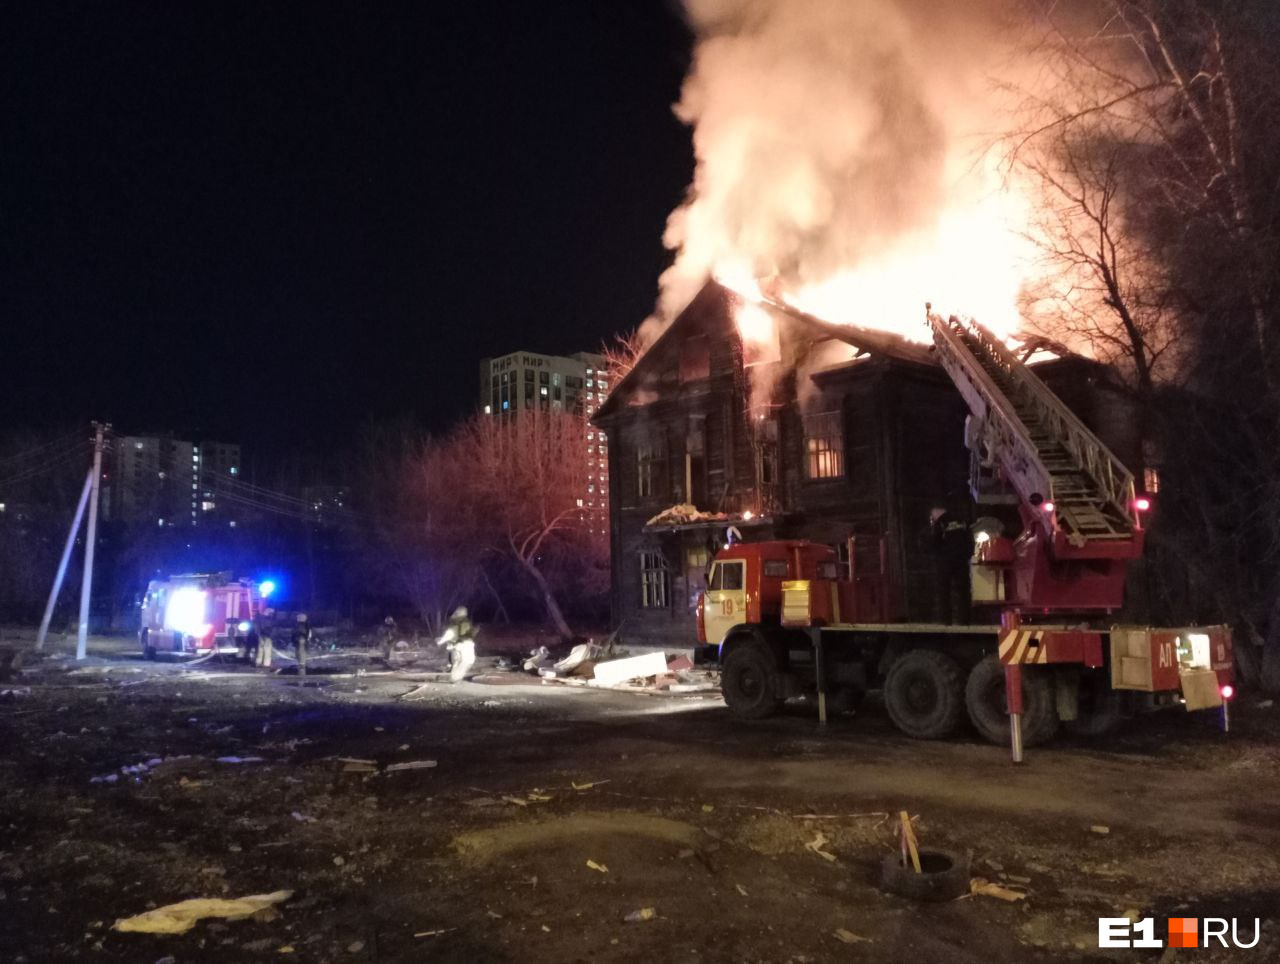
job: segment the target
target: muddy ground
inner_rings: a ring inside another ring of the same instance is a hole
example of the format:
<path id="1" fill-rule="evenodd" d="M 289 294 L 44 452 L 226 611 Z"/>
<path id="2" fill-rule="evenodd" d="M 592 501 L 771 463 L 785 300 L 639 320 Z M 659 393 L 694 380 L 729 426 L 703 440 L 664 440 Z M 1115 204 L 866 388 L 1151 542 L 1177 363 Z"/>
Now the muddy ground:
<path id="1" fill-rule="evenodd" d="M 144 663 L 126 643 L 78 665 L 62 657 L 30 663 L 0 698 L 0 960 L 13 961 L 614 961 L 1014 961 L 1159 959 L 1162 953 L 1096 949 L 1098 916 L 1155 915 L 1161 937 L 1167 915 L 1264 918 L 1261 946 L 1242 952 L 1185 951 L 1186 961 L 1280 958 L 1280 766 L 1280 711 L 1245 695 L 1225 736 L 1202 718 L 1169 713 L 1137 721 L 1105 748 L 1066 741 L 1031 751 L 1022 768 L 970 734 L 939 744 L 914 742 L 893 731 L 875 702 L 819 731 L 808 706 L 750 726 L 732 720 L 717 695 L 650 696 L 544 685 L 510 675 L 453 686 L 432 680 L 429 661 L 388 673 L 373 658 L 330 659 L 331 674 L 300 679 L 231 665 Z M 931 906 L 880 891 L 877 864 L 896 847 L 892 819 L 909 809 L 923 845 L 972 853 L 974 874 L 1029 893 L 1018 902 L 976 896 Z M 182 935 L 121 934 L 112 924 L 152 908 L 193 897 L 238 897 L 282 890 L 293 896 L 251 919 L 202 921 Z M 345 772 L 341 757 L 375 761 L 377 772 Z M 388 763 L 435 760 L 434 767 L 386 773 Z M 630 923 L 626 917 L 647 907 L 654 918 Z"/>

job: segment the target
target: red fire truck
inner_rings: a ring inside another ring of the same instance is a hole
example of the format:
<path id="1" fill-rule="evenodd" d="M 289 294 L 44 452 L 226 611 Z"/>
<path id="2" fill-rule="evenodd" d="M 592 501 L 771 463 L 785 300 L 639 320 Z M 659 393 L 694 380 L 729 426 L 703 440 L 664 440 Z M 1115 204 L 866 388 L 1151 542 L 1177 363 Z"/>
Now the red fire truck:
<path id="1" fill-rule="evenodd" d="M 929 315 L 938 358 L 971 409 L 967 442 L 972 452 L 974 500 L 1015 504 L 1022 532 L 1009 539 L 998 525 L 978 529 L 970 569 L 973 604 L 990 615 L 989 622 L 962 625 L 897 622 L 885 566 L 865 575 L 854 568 L 860 553 L 852 542 L 843 563 L 833 547 L 799 540 L 733 545 L 716 554 L 698 610 L 699 641 L 717 648 L 725 700 L 744 719 L 768 716 L 789 696 L 817 691 L 820 716 L 825 720 L 829 699 L 845 703 L 879 687 L 894 725 L 913 738 L 941 738 L 958 728 L 964 716 L 991 742 L 1009 742 L 1018 761 L 1023 747 L 1052 738 L 1063 721 L 1084 734 L 1099 735 L 1134 708 L 1180 703 L 1188 709 L 1223 708 L 1233 694 L 1232 639 L 1226 626 L 1159 628 L 1100 624 L 1099 617 L 1122 606 L 1126 563 L 1142 554 L 1145 500 L 1136 496 L 1132 475 L 1043 382 L 982 325 Z"/>
<path id="2" fill-rule="evenodd" d="M 233 655 L 251 662 L 256 655 L 259 623 L 265 608 L 265 595 L 270 593 L 270 584 L 232 579 L 229 573 L 181 574 L 150 582 L 141 607 L 140 643 L 145 657 L 153 660 L 159 652 L 201 656 L 216 653 Z"/>

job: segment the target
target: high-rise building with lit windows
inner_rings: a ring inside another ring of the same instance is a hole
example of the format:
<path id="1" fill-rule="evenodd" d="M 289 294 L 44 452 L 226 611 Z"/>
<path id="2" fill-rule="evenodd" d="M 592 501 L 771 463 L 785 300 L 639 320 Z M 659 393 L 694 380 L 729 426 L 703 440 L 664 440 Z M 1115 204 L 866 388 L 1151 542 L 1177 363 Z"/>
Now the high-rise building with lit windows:
<path id="1" fill-rule="evenodd" d="M 521 411 L 578 412 L 589 421 L 609 391 L 608 377 L 603 368 L 605 361 L 602 355 L 581 352 L 568 356 L 556 356 L 524 351 L 518 351 L 499 357 L 482 359 L 480 366 L 480 406 L 486 415 L 500 417 Z M 588 424 L 584 441 L 587 466 L 586 490 L 579 500 L 591 524 L 604 532 L 607 524 L 608 464 L 606 440 L 603 433 Z"/>
<path id="2" fill-rule="evenodd" d="M 191 441 L 178 439 L 169 434 L 148 436 L 114 436 L 104 473 L 102 502 L 104 519 L 133 523 L 144 522 L 160 526 L 237 525 L 236 514 L 218 504 L 216 491 L 220 477 L 235 478 L 240 472 L 241 449 L 239 445 L 214 441 Z"/>

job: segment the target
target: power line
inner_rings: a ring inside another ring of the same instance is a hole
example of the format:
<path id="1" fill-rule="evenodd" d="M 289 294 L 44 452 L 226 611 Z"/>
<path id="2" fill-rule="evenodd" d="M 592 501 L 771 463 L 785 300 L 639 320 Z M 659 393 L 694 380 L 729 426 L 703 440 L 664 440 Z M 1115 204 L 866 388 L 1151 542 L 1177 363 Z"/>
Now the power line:
<path id="1" fill-rule="evenodd" d="M 18 453 L 6 456 L 0 456 L 0 466 L 9 463 L 16 463 L 35 458 L 47 450 L 63 447 L 69 442 L 76 440 L 83 442 L 84 438 L 81 430 L 77 430 Z"/>
<path id="2" fill-rule="evenodd" d="M 15 484 L 31 479 L 76 460 L 83 458 L 86 453 L 82 443 L 77 443 L 72 447 L 67 449 L 60 453 L 55 453 L 49 456 L 40 464 L 29 466 L 7 477 L 0 480 L 0 486 Z"/>

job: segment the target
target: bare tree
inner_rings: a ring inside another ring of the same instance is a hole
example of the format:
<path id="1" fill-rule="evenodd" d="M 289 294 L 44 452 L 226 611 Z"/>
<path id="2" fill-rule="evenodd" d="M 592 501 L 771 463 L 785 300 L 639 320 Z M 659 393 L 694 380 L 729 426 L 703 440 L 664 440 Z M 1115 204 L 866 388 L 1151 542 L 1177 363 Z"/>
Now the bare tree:
<path id="1" fill-rule="evenodd" d="M 1065 130 L 1053 141 L 1050 153 L 1024 156 L 1024 167 L 1035 176 L 1042 190 L 1042 206 L 1031 236 L 1050 264 L 1050 280 L 1024 295 L 1026 314 L 1041 334 L 1066 341 L 1083 342 L 1098 359 L 1113 363 L 1131 375 L 1136 392 L 1149 398 L 1174 343 L 1159 263 L 1126 223 L 1123 214 L 1126 185 L 1123 174 L 1126 160 L 1134 151 L 1126 144 L 1075 137 Z"/>
<path id="2" fill-rule="evenodd" d="M 1280 689 L 1280 342 L 1276 284 L 1280 270 L 1280 142 L 1273 120 L 1280 108 L 1280 59 L 1270 5 L 1257 0 L 1096 0 L 1094 22 L 1079 20 L 1080 6 L 1033 0 L 1046 31 L 1033 52 L 1053 82 L 1026 102 L 1026 115 L 1011 143 L 1011 158 L 1040 179 L 1050 200 L 1045 249 L 1061 270 L 1057 309 L 1066 329 L 1090 342 L 1102 356 L 1129 361 L 1169 469 L 1177 469 L 1178 485 L 1162 495 L 1161 523 L 1153 532 L 1176 551 L 1238 631 L 1238 640 L 1262 643 L 1260 668 L 1248 646 L 1238 648 L 1241 670 L 1270 688 Z"/>
<path id="3" fill-rule="evenodd" d="M 600 349 L 605 359 L 605 369 L 611 390 L 632 370 L 648 346 L 638 328 L 616 335 Z"/>
<path id="4" fill-rule="evenodd" d="M 427 450 L 420 469 L 432 487 L 433 528 L 449 545 L 466 546 L 512 560 L 535 586 L 548 618 L 558 634 L 567 639 L 573 637 L 556 587 L 564 588 L 564 573 L 585 559 L 608 557 L 604 534 L 590 532 L 584 502 L 587 486 L 586 421 L 570 413 L 526 411 L 503 417 L 475 416 Z"/>

